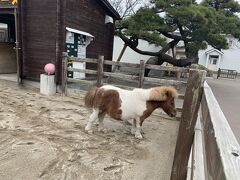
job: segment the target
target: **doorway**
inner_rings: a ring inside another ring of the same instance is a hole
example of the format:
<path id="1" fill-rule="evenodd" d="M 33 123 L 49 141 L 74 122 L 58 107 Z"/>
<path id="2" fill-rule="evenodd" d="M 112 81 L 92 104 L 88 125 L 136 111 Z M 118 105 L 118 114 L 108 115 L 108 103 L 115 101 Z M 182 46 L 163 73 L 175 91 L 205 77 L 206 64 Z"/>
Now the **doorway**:
<path id="1" fill-rule="evenodd" d="M 3 15 L 0 11 L 0 74 L 2 74 L 17 73 L 17 62 L 16 53 L 14 49 L 16 40 L 16 35 L 15 20 L 14 11 L 4 14 Z"/>
<path id="2" fill-rule="evenodd" d="M 208 68 L 209 69 L 213 71 L 217 71 L 218 69 L 218 67 L 219 55 L 209 55 Z"/>

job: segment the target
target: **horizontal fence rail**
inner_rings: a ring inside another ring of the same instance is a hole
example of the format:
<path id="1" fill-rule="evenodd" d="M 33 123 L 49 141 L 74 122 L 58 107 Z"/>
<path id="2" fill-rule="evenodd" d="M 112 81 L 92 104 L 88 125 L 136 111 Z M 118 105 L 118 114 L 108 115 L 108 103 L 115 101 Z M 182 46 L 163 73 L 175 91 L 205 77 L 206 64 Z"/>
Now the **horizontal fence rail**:
<path id="1" fill-rule="evenodd" d="M 178 72 L 185 73 L 189 73 L 190 69 L 188 68 L 176 67 L 172 67 L 162 66 L 156 65 L 146 64 L 145 68 L 147 69 L 156 70 L 169 71 Z"/>
<path id="2" fill-rule="evenodd" d="M 140 67 L 140 64 L 134 63 L 117 62 L 108 60 L 104 60 L 104 64 L 109 65 L 117 66 L 122 67 L 138 68 Z"/>
<path id="3" fill-rule="evenodd" d="M 81 62 L 94 63 L 96 64 L 97 63 L 96 59 L 84 58 L 71 57 L 67 56 L 68 60 L 68 61 L 72 62 L 71 61 L 77 62 Z"/>

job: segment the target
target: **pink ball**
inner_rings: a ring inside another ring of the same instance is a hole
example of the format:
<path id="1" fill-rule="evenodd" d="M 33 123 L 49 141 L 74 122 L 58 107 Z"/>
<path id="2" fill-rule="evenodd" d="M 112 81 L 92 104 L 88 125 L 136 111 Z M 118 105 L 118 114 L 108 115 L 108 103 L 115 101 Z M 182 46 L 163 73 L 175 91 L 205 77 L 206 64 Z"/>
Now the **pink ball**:
<path id="1" fill-rule="evenodd" d="M 51 75 L 55 73 L 55 65 L 51 63 L 49 63 L 45 65 L 44 69 L 47 74 L 47 75 Z"/>

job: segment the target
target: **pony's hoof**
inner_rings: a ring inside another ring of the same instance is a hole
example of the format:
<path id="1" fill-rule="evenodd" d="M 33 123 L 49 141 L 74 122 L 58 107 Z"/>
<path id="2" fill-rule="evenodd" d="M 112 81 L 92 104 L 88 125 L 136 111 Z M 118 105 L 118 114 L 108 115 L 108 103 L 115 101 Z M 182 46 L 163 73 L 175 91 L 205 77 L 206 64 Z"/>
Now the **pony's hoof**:
<path id="1" fill-rule="evenodd" d="M 139 139 L 143 139 L 143 136 L 140 134 L 135 134 L 135 138 Z"/>
<path id="2" fill-rule="evenodd" d="M 145 134 L 145 133 L 142 129 L 140 130 L 141 134 Z"/>
<path id="3" fill-rule="evenodd" d="M 107 133 L 107 129 L 103 128 L 98 128 L 99 133 L 100 132 Z"/>
<path id="4" fill-rule="evenodd" d="M 87 134 L 88 134 L 92 135 L 93 133 L 93 131 L 92 130 L 88 130 L 87 132 L 86 130 Z"/>
<path id="5" fill-rule="evenodd" d="M 93 133 L 92 129 L 88 126 L 87 127 L 86 125 L 85 130 L 88 134 L 93 134 Z"/>
<path id="6" fill-rule="evenodd" d="M 131 129 L 131 134 L 134 135 L 135 135 L 136 131 L 135 129 Z"/>

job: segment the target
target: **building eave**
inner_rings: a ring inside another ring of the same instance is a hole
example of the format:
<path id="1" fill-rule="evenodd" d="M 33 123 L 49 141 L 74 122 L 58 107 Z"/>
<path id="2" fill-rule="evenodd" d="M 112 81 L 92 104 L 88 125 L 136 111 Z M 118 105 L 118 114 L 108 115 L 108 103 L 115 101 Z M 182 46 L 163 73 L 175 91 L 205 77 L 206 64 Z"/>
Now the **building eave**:
<path id="1" fill-rule="evenodd" d="M 216 49 L 211 49 L 209 50 L 204 53 L 209 54 L 210 54 L 210 53 L 215 51 L 220 54 L 223 55 L 224 53 L 223 52 Z"/>
<path id="2" fill-rule="evenodd" d="M 119 20 L 121 20 L 121 18 L 119 14 L 108 1 L 109 0 L 99 0 L 101 1 L 104 6 L 105 4 L 105 6 L 112 14 L 113 16 L 114 14 L 114 19 Z"/>

